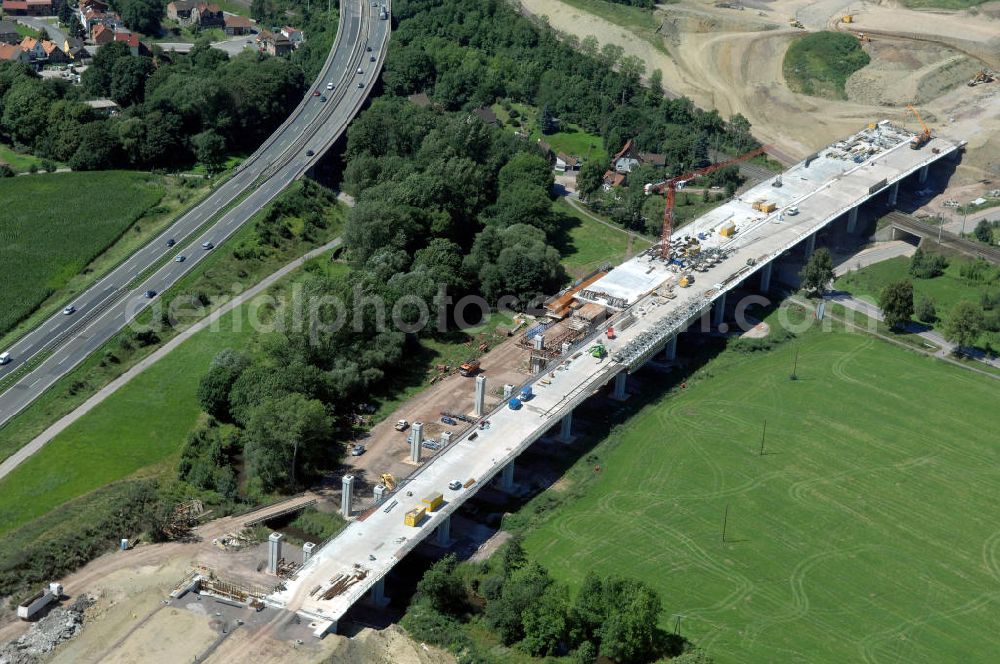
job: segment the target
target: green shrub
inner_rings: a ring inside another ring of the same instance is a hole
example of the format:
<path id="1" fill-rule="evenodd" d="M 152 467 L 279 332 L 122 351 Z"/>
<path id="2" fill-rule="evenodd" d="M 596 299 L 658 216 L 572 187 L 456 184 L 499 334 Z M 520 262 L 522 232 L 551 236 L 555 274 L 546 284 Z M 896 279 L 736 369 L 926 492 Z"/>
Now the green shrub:
<path id="1" fill-rule="evenodd" d="M 861 47 L 857 38 L 848 33 L 823 31 L 809 34 L 795 40 L 786 53 L 783 65 L 784 75 L 791 89 L 806 94 L 831 98 L 846 99 L 845 83 L 849 76 L 869 63 L 870 57 Z"/>

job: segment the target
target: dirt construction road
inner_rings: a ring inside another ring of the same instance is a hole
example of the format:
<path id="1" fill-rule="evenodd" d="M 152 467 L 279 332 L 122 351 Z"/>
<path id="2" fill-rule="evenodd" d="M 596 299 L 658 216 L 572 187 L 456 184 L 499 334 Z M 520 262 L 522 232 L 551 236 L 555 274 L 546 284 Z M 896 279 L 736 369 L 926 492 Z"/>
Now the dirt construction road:
<path id="1" fill-rule="evenodd" d="M 970 72 L 986 64 L 1000 69 L 1000 12 L 922 12 L 898 8 L 895 3 L 863 3 L 850 0 L 747 2 L 743 11 L 715 7 L 711 0 L 682 0 L 679 4 L 659 5 L 655 15 L 660 24 L 656 32 L 617 25 L 558 0 L 520 0 L 525 13 L 546 17 L 553 28 L 581 39 L 593 34 L 601 44 L 614 43 L 645 61 L 647 73 L 660 68 L 667 91 L 691 98 L 699 107 L 718 110 L 724 118 L 740 112 L 752 122 L 755 135 L 784 154 L 798 159 L 876 119 L 888 118 L 918 127 L 904 106 L 917 102 L 936 128 L 945 129 L 949 119 L 977 106 L 987 109 L 969 138 L 971 148 L 958 175 L 973 181 L 995 167 L 1000 148 L 1000 110 L 994 102 L 1000 83 L 971 89 L 963 85 Z M 804 31 L 788 24 L 793 16 L 808 30 L 849 29 L 880 35 L 864 47 L 872 56 L 872 63 L 848 80 L 849 100 L 828 100 L 791 92 L 784 80 L 782 69 L 784 54 L 792 40 Z M 846 13 L 855 17 L 850 27 L 838 21 Z"/>

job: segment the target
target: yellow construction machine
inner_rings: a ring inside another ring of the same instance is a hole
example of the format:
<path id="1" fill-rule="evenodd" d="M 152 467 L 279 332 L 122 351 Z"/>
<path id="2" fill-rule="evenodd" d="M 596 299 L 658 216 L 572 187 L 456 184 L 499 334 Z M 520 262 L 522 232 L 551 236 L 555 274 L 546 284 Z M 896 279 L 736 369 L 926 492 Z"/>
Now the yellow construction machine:
<path id="1" fill-rule="evenodd" d="M 922 128 L 922 132 L 913 137 L 910 142 L 910 148 L 915 150 L 920 148 L 929 142 L 932 136 L 930 130 L 924 122 L 916 109 L 911 105 L 907 105 L 907 107 L 916 117 Z"/>
<path id="2" fill-rule="evenodd" d="M 396 487 L 396 482 L 394 476 L 388 473 L 385 473 L 380 476 L 381 483 L 385 486 L 388 491 L 393 491 Z"/>

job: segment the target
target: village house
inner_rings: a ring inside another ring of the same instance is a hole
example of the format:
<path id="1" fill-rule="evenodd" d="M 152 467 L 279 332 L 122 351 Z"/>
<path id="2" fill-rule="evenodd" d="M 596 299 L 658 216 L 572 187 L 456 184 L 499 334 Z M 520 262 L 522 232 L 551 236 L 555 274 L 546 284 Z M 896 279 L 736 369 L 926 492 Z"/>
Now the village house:
<path id="1" fill-rule="evenodd" d="M 285 26 L 281 28 L 280 32 L 296 49 L 304 40 L 304 35 L 303 31 L 293 27 Z"/>
<path id="2" fill-rule="evenodd" d="M 29 56 L 17 44 L 13 45 L 4 43 L 0 43 L 0 61 L 4 61 L 21 62 L 25 64 L 30 64 Z"/>
<path id="3" fill-rule="evenodd" d="M 294 48 L 290 40 L 281 33 L 273 33 L 266 30 L 262 30 L 257 37 L 257 42 L 260 50 L 274 56 L 280 56 L 290 54 Z"/>
<path id="4" fill-rule="evenodd" d="M 252 24 L 249 18 L 243 16 L 233 15 L 225 15 L 224 19 L 225 33 L 229 36 L 238 36 L 247 35 L 252 33 Z"/>
<path id="5" fill-rule="evenodd" d="M 2 0 L 2 9 L 5 16 L 50 16 L 54 14 L 53 0 Z"/>

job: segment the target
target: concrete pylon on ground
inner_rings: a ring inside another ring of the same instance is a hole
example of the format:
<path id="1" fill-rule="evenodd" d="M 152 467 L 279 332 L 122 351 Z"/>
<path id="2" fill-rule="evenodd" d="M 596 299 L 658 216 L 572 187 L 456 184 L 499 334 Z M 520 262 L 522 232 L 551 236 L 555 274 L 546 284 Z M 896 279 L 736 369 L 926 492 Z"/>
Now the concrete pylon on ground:
<path id="1" fill-rule="evenodd" d="M 573 412 L 571 409 L 562 419 L 560 423 L 560 432 L 558 438 L 559 442 L 566 444 L 572 443 L 575 438 L 572 433 Z"/>
<path id="2" fill-rule="evenodd" d="M 273 531 L 269 536 L 268 541 L 268 572 L 271 574 L 277 574 L 279 560 L 282 558 L 282 543 L 284 535 Z"/>
<path id="3" fill-rule="evenodd" d="M 678 336 L 674 335 L 667 344 L 665 348 L 665 359 L 668 361 L 673 361 L 676 359 L 677 351 L 677 346 Z"/>
<path id="4" fill-rule="evenodd" d="M 379 484 L 374 487 L 373 491 L 374 497 L 374 501 L 376 505 L 383 503 L 386 488 L 383 484 Z"/>
<path id="5" fill-rule="evenodd" d="M 450 530 L 450 516 L 445 516 L 436 529 L 436 536 L 435 543 L 442 548 L 446 548 L 451 545 Z"/>
<path id="6" fill-rule="evenodd" d="M 613 390 L 610 398 L 620 401 L 626 400 L 628 396 L 626 391 L 627 379 L 627 373 L 624 370 L 615 376 Z"/>
<path id="7" fill-rule="evenodd" d="M 346 475 L 342 477 L 342 499 L 341 506 L 342 516 L 345 518 L 350 518 L 352 510 L 353 494 L 353 484 L 355 479 L 353 475 Z"/>
<path id="8" fill-rule="evenodd" d="M 410 448 L 410 461 L 413 463 L 419 463 L 421 458 L 423 435 L 423 424 L 419 422 L 414 422 L 411 429 Z"/>
<path id="9" fill-rule="evenodd" d="M 895 207 L 897 203 L 899 187 L 899 183 L 898 181 L 889 187 L 888 196 L 888 205 L 891 207 Z"/>
<path id="10" fill-rule="evenodd" d="M 847 225 L 847 233 L 851 234 L 855 233 L 857 225 L 858 217 L 858 207 L 855 207 L 850 210 L 848 214 Z"/>
<path id="11" fill-rule="evenodd" d="M 811 233 L 806 240 L 805 253 L 806 260 L 811 257 L 815 250 L 816 236 L 816 232 Z"/>
<path id="12" fill-rule="evenodd" d="M 716 299 L 713 305 L 713 326 L 719 328 L 723 323 L 725 314 L 726 302 L 726 293 L 723 293 L 720 297 Z"/>
<path id="13" fill-rule="evenodd" d="M 767 263 L 760 271 L 760 290 L 762 294 L 767 294 L 770 290 L 770 286 L 774 262 L 772 261 Z"/>
<path id="14" fill-rule="evenodd" d="M 485 415 L 486 378 L 483 374 L 475 377 L 474 415 L 477 417 L 481 417 Z"/>
<path id="15" fill-rule="evenodd" d="M 305 565 L 309 560 L 312 557 L 316 544 L 311 542 L 305 542 L 302 547 L 303 551 L 303 565 Z"/>
<path id="16" fill-rule="evenodd" d="M 389 604 L 389 598 L 386 597 L 385 592 L 385 577 L 381 577 L 371 588 L 368 598 L 372 605 L 380 608 Z"/>
<path id="17" fill-rule="evenodd" d="M 515 463 L 512 459 L 502 470 L 500 478 L 500 488 L 505 491 L 512 491 L 514 484 L 514 475 Z"/>

